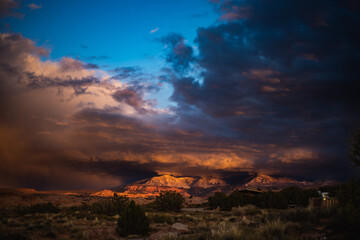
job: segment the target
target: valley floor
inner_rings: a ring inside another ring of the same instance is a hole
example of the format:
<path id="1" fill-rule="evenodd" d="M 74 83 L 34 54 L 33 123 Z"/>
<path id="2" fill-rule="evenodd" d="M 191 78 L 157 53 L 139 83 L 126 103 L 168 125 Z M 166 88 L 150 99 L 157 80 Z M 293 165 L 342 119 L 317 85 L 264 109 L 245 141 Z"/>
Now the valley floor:
<path id="1" fill-rule="evenodd" d="M 149 218 L 151 223 L 149 236 L 144 237 L 138 236 L 129 236 L 129 238 L 142 239 L 230 239 L 337 239 L 343 239 L 334 233 L 329 226 L 331 209 L 316 209 L 300 208 L 283 210 L 261 209 L 249 205 L 247 206 L 234 208 L 230 211 L 207 210 L 203 208 L 186 208 L 179 212 L 159 212 L 146 207 L 146 214 Z M 110 216 L 91 214 L 86 211 L 75 211 L 67 207 L 60 207 L 60 213 L 45 213 L 23 214 L 12 207 L 1 209 L 0 222 L 0 239 L 121 239 L 115 229 L 118 216 Z"/>

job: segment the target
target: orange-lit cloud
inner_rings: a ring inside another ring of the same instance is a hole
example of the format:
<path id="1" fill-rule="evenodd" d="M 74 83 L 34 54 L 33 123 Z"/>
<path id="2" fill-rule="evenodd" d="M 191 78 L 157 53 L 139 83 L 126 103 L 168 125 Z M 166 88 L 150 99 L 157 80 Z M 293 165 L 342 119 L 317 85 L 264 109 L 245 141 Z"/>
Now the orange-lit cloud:
<path id="1" fill-rule="evenodd" d="M 248 5 L 240 1 L 217 1 L 221 21 L 210 26 L 198 28 L 194 48 L 181 34 L 173 33 L 163 36 L 159 39 L 166 47 L 164 51 L 166 64 L 157 75 L 145 73 L 138 67 L 116 67 L 112 70 L 103 70 L 101 66 L 84 60 L 105 60 L 107 56 L 91 57 L 81 60 L 70 57 L 49 58 L 50 50 L 19 34 L 0 34 L 0 183 L 5 186 L 44 188 L 90 188 L 111 187 L 164 173 L 179 175 L 223 176 L 258 172 L 306 178 L 325 178 L 330 176 L 343 177 L 349 172 L 349 165 L 342 161 L 346 153 L 346 134 L 343 126 L 349 126 L 358 119 L 358 69 L 355 63 L 358 57 L 355 31 L 317 23 L 321 12 L 329 10 L 316 2 L 310 10 L 299 2 L 299 9 L 287 1 L 288 12 L 279 12 L 282 18 L 273 18 L 274 12 L 285 8 L 262 5 L 255 1 Z M 164 86 L 169 86 L 171 106 L 161 108 L 156 106 L 157 101 L 148 96 L 154 95 Z M 13 15 L 17 6 L 10 0 L 0 15 Z M 334 16 L 337 21 L 344 21 L 344 26 L 354 20 L 350 17 L 340 19 Z M 330 23 L 331 10 L 322 19 Z"/>

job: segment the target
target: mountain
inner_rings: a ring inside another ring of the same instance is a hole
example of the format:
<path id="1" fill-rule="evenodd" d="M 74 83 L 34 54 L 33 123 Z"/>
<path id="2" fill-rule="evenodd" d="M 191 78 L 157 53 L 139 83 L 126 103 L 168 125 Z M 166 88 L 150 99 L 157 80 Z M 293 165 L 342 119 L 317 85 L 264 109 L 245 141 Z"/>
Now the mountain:
<path id="1" fill-rule="evenodd" d="M 180 177 L 169 175 L 163 175 L 141 180 L 128 185 L 123 185 L 115 188 L 102 190 L 91 194 L 83 191 L 81 192 L 51 191 L 37 191 L 33 189 L 16 189 L 15 193 L 28 194 L 48 194 L 71 195 L 79 195 L 99 197 L 113 197 L 115 192 L 120 196 L 125 195 L 131 198 L 140 198 L 152 199 L 163 191 L 176 191 L 186 197 L 208 197 L 218 191 L 229 193 L 237 189 L 249 189 L 272 190 L 282 189 L 288 187 L 294 186 L 302 188 L 325 186 L 325 183 L 314 183 L 303 181 L 299 181 L 289 178 L 277 178 L 262 174 L 255 174 L 257 175 L 248 176 L 236 184 L 229 184 L 221 178 L 185 176 Z"/>
<path id="2" fill-rule="evenodd" d="M 106 197 L 113 197 L 115 192 L 114 192 L 110 190 L 105 189 L 105 190 L 100 191 L 90 194 L 90 196 Z"/>
<path id="3" fill-rule="evenodd" d="M 190 194 L 183 188 L 178 188 L 169 186 L 149 185 L 133 184 L 126 187 L 125 187 L 124 191 L 119 194 L 123 195 L 126 195 L 130 197 L 137 197 L 152 198 L 160 194 L 160 192 L 167 191 L 174 191 L 182 194 L 183 196 L 190 197 Z"/>
<path id="4" fill-rule="evenodd" d="M 176 177 L 169 175 L 163 175 L 161 176 L 157 176 L 150 179 L 144 183 L 144 185 L 151 186 L 163 186 L 179 188 L 187 189 L 191 188 L 191 185 L 196 179 L 192 177 Z"/>
<path id="5" fill-rule="evenodd" d="M 223 180 L 218 178 L 204 177 L 178 177 L 170 175 L 165 175 L 157 176 L 132 183 L 132 184 L 123 186 L 113 189 L 121 195 L 126 195 L 130 197 L 137 197 L 152 198 L 159 194 L 160 192 L 169 190 L 178 192 L 187 197 L 193 196 L 196 197 L 207 197 L 214 194 L 217 191 L 221 191 L 229 193 L 236 189 L 248 189 L 275 190 L 293 186 L 302 187 L 300 188 L 315 186 L 309 182 L 303 182 L 288 178 L 277 178 L 262 174 L 257 174 L 244 179 L 240 185 L 230 185 Z M 107 194 L 99 192 L 96 196 L 104 196 Z"/>
<path id="6" fill-rule="evenodd" d="M 223 180 L 215 178 L 203 177 L 177 177 L 169 175 L 162 175 L 139 181 L 132 184 L 130 185 L 137 185 L 156 186 L 160 186 L 173 187 L 178 188 L 189 189 L 193 187 L 200 187 L 204 188 L 215 187 L 224 186 L 228 184 Z"/>
<path id="7" fill-rule="evenodd" d="M 174 191 L 178 192 L 187 197 L 194 196 L 207 196 L 215 191 L 221 191 L 229 185 L 223 180 L 217 178 L 201 177 L 178 177 L 170 175 L 162 175 L 146 179 L 135 182 L 126 186 L 122 186 L 112 189 L 114 191 L 118 191 L 122 194 L 130 196 L 135 196 L 148 198 L 152 198 L 158 194 L 163 191 Z"/>
<path id="8" fill-rule="evenodd" d="M 282 189 L 288 187 L 294 186 L 299 187 L 309 187 L 313 185 L 314 184 L 309 182 L 303 181 L 299 181 L 289 178 L 275 178 L 267 175 L 261 174 L 259 174 L 256 176 L 247 183 L 240 187 L 245 188 L 257 188 L 271 190 Z"/>
<path id="9" fill-rule="evenodd" d="M 227 183 L 223 180 L 215 178 L 210 178 L 205 177 L 198 179 L 192 183 L 191 187 L 209 188 L 216 187 L 220 187 L 227 186 Z"/>

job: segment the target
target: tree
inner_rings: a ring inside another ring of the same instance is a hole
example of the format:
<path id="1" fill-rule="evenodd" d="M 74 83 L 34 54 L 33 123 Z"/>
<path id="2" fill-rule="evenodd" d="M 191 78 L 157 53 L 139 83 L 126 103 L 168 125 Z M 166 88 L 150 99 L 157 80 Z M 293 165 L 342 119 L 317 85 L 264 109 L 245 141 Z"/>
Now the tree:
<path id="1" fill-rule="evenodd" d="M 235 190 L 228 196 L 230 199 L 233 207 L 243 206 L 251 203 L 252 195 L 248 193 L 241 192 L 237 190 Z"/>
<path id="2" fill-rule="evenodd" d="M 338 201 L 337 212 L 336 216 L 334 218 L 334 226 L 335 226 L 350 235 L 348 239 L 357 239 L 360 233 L 360 181 L 355 179 L 351 179 L 351 180 L 341 185 L 339 190 L 336 193 L 336 197 Z"/>
<path id="3" fill-rule="evenodd" d="M 350 159 L 355 165 L 356 166 L 360 166 L 360 129 L 355 129 L 355 131 L 352 137 L 349 141 L 349 155 Z"/>
<path id="4" fill-rule="evenodd" d="M 125 237 L 131 234 L 142 235 L 147 235 L 149 230 L 149 220 L 141 206 L 137 204 L 132 200 L 125 208 L 121 213 L 119 218 L 117 222 L 117 227 L 116 229 L 120 236 Z"/>
<path id="5" fill-rule="evenodd" d="M 159 196 L 156 197 L 155 204 L 158 210 L 163 211 L 180 211 L 185 201 L 184 197 L 181 194 L 174 191 L 162 191 Z"/>
<path id="6" fill-rule="evenodd" d="M 220 207 L 220 210 L 223 211 L 231 211 L 232 207 L 232 200 L 223 192 L 215 192 L 214 196 L 209 196 L 208 201 L 209 207 L 212 209 L 216 209 L 214 208 Z"/>
<path id="7" fill-rule="evenodd" d="M 95 214 L 102 214 L 110 216 L 113 216 L 121 213 L 129 203 L 129 198 L 125 196 L 119 196 L 116 194 L 114 194 L 114 197 L 99 200 L 99 201 L 92 204 L 91 207 L 91 212 Z"/>

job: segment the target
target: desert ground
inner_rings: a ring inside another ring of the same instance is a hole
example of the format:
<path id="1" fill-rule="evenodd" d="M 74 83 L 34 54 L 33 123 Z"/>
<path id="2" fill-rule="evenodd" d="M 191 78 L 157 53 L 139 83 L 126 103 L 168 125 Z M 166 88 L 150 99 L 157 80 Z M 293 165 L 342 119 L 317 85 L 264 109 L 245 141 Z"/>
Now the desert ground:
<path id="1" fill-rule="evenodd" d="M 137 203 L 141 205 L 150 221 L 150 228 L 148 236 L 130 235 L 125 238 L 120 237 L 116 230 L 118 215 L 111 216 L 93 213 L 88 206 L 108 198 L 93 196 L 48 193 L 36 194 L 22 190 L 22 193 L 3 190 L 1 194 L 0 239 L 147 239 L 151 240 L 158 239 L 342 239 L 342 236 L 332 230 L 332 217 L 334 213 L 334 208 L 322 208 L 296 207 L 285 209 L 263 209 L 250 205 L 239 207 L 234 207 L 229 211 L 220 211 L 220 209 L 209 209 L 206 198 L 187 198 L 183 208 L 178 212 L 157 210 L 153 205 L 153 199 L 133 198 Z M 31 206 L 42 206 L 43 208 L 35 210 Z"/>

